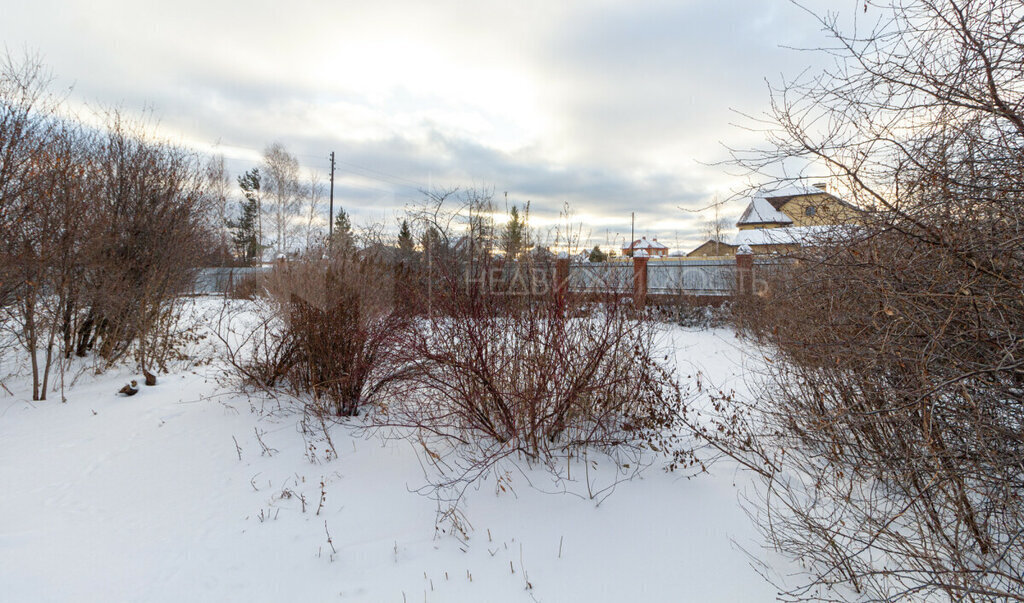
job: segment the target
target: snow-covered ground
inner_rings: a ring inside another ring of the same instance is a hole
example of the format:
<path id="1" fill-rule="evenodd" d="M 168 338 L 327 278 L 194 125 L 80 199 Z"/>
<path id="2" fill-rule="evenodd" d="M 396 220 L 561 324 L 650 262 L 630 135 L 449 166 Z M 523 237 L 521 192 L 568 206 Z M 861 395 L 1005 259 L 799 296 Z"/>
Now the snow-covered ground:
<path id="1" fill-rule="evenodd" d="M 598 504 L 587 496 L 586 478 L 597 489 L 613 481 L 615 472 L 604 457 L 586 475 L 578 464 L 569 483 L 556 484 L 544 468 L 511 467 L 500 484 L 490 478 L 468 493 L 463 510 L 472 528 L 468 542 L 435 530 L 436 502 L 413 491 L 427 483 L 414 446 L 338 424 L 329 431 L 339 458 L 325 459 L 326 441 L 301 434 L 301 416 L 289 407 L 231 392 L 219 385 L 221 369 L 216 363 L 170 375 L 131 398 L 114 394 L 132 376 L 125 370 L 79 379 L 67 401 L 27 402 L 27 382 L 7 382 L 14 394 L 0 396 L 0 601 L 398 601 L 767 601 L 776 593 L 752 568 L 745 548 L 784 572 L 785 564 L 758 547 L 758 536 L 738 503 L 748 477 L 724 464 L 713 466 L 712 474 L 690 479 L 662 471 L 658 462 Z M 716 386 L 744 391 L 744 364 L 751 361 L 731 331 L 669 329 L 664 342 L 674 348 L 681 378 L 700 370 Z"/>

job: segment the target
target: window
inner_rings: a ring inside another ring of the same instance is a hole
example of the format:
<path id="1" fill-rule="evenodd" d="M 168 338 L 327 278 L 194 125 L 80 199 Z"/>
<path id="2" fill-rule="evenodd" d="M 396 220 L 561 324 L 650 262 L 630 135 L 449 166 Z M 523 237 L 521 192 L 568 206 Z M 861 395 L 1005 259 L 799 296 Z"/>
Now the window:
<path id="1" fill-rule="evenodd" d="M 811 217 L 815 215 L 816 213 L 816 208 L 813 206 L 807 206 L 804 212 L 806 216 Z"/>

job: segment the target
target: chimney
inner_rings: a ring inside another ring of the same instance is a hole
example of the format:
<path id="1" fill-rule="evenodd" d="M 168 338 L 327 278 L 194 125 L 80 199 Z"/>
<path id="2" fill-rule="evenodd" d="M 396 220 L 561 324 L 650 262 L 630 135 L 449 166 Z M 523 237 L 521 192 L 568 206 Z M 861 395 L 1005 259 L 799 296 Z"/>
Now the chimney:
<path id="1" fill-rule="evenodd" d="M 828 192 L 828 184 L 824 182 L 818 182 L 820 183 L 815 183 L 813 186 L 819 189 L 824 192 Z"/>

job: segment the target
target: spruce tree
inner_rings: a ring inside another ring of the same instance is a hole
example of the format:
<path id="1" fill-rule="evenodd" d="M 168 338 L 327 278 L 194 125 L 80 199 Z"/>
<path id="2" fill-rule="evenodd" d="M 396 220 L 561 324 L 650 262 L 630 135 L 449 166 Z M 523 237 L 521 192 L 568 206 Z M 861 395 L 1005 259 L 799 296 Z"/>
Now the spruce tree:
<path id="1" fill-rule="evenodd" d="M 331 243 L 332 248 L 336 251 L 341 251 L 346 252 L 355 249 L 355 240 L 350 219 L 348 214 L 343 208 L 339 207 L 335 219 Z"/>
<path id="2" fill-rule="evenodd" d="M 242 203 L 242 217 L 246 215 L 247 210 L 246 205 L 250 204 L 254 206 L 253 229 L 255 236 L 255 245 L 257 250 L 255 256 L 249 256 L 248 253 L 242 254 L 251 259 L 258 256 L 262 260 L 263 243 L 262 216 L 262 177 L 258 168 L 253 168 L 236 179 L 247 201 Z"/>
<path id="3" fill-rule="evenodd" d="M 510 217 L 501 236 L 502 248 L 507 259 L 513 260 L 527 247 L 526 242 L 526 221 L 520 217 L 517 207 L 513 205 L 510 211 Z"/>
<path id="4" fill-rule="evenodd" d="M 232 240 L 238 256 L 245 264 L 250 265 L 261 259 L 262 247 L 259 242 L 258 227 L 258 202 L 252 198 L 240 202 L 240 215 L 237 221 L 228 220 L 227 225 L 232 234 Z"/>
<path id="5" fill-rule="evenodd" d="M 441 250 L 444 246 L 444 240 L 437 228 L 430 224 L 425 231 L 421 239 L 421 243 L 425 254 L 429 255 Z"/>
<path id="6" fill-rule="evenodd" d="M 411 257 L 415 246 L 410 227 L 407 220 L 403 220 L 398 235 L 398 246 L 402 259 Z"/>

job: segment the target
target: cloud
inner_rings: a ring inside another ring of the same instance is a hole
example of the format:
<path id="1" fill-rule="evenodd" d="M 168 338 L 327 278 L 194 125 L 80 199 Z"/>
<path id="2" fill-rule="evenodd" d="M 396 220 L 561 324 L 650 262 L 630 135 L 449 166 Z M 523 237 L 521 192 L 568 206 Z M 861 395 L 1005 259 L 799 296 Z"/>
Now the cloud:
<path id="1" fill-rule="evenodd" d="M 268 143 L 280 140 L 307 168 L 326 175 L 328 152 L 335 151 L 339 160 L 337 197 L 357 219 L 386 219 L 420 197 L 418 187 L 483 184 L 519 203 L 529 200 L 537 221 L 553 221 L 567 202 L 597 230 L 628 232 L 630 212 L 636 212 L 646 232 L 679 231 L 687 244 L 695 244 L 700 219 L 678 209 L 700 207 L 736 182 L 720 168 L 706 166 L 726 156 L 718 141 L 744 145 L 752 134 L 731 127 L 733 108 L 756 114 L 768 106 L 764 78 L 807 67 L 809 58 L 779 45 L 817 46 L 820 35 L 813 21 L 791 4 L 746 0 L 504 2 L 414 1 L 367 3 L 300 0 L 291 3 L 182 0 L 172 3 L 96 0 L 87 4 L 48 0 L 6 1 L 0 33 L 10 48 L 38 49 L 65 87 L 74 81 L 72 104 L 119 105 L 129 111 L 151 106 L 163 129 L 187 144 L 205 148 L 218 140 L 236 175 L 251 166 Z M 822 6 L 851 8 L 849 0 L 822 1 Z"/>

